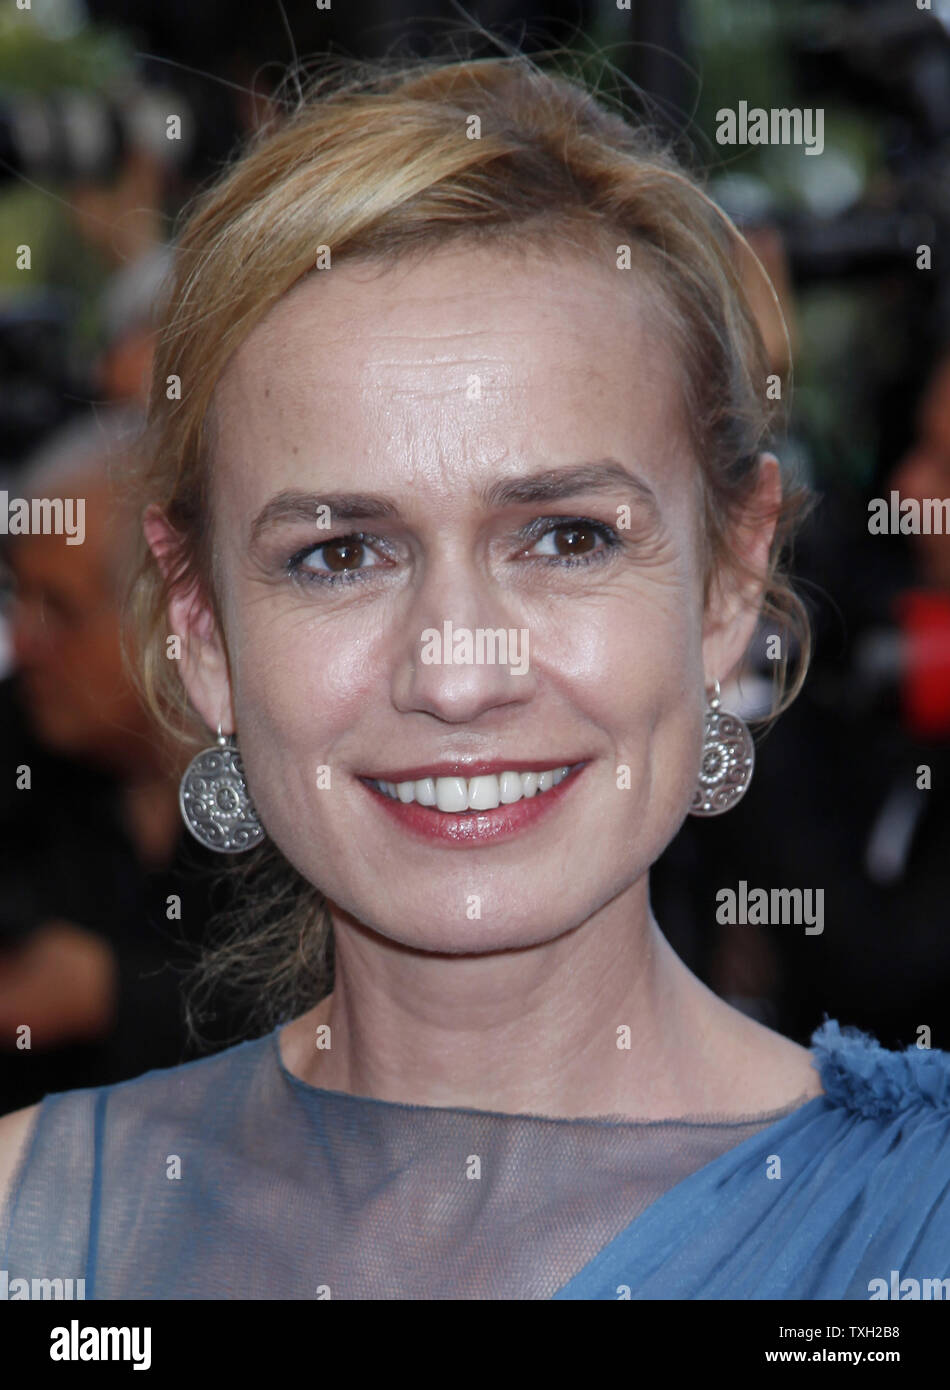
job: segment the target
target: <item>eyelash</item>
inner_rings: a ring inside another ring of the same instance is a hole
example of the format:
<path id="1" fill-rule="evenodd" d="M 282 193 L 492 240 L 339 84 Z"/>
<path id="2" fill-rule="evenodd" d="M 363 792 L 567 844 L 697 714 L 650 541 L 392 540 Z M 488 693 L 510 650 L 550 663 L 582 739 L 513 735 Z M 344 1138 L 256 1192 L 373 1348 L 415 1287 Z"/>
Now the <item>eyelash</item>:
<path id="1" fill-rule="evenodd" d="M 603 546 L 585 555 L 563 556 L 535 556 L 534 560 L 569 568 L 601 562 L 609 556 L 610 552 L 622 544 L 615 530 L 606 523 L 583 517 L 548 519 L 530 524 L 524 532 L 528 541 L 533 543 L 558 530 L 585 529 L 593 532 L 603 540 Z M 308 569 L 302 561 L 327 546 L 351 542 L 363 544 L 379 539 L 363 532 L 343 535 L 299 550 L 287 562 L 287 572 L 293 578 L 305 583 L 315 583 L 328 586 L 345 585 L 361 579 L 364 574 L 378 567 L 372 566 L 362 569 L 333 573 Z"/>

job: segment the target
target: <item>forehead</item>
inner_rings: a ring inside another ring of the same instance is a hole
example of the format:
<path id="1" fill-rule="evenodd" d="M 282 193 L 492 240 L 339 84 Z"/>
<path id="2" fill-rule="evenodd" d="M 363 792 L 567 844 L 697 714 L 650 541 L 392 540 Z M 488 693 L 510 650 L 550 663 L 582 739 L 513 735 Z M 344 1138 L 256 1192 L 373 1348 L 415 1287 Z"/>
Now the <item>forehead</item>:
<path id="1" fill-rule="evenodd" d="M 215 389 L 216 461 L 219 482 L 235 484 L 250 506 L 266 487 L 299 485 L 301 470 L 330 469 L 355 466 L 381 484 L 420 477 L 457 491 L 473 468 L 518 472 L 523 464 L 571 462 L 611 455 L 634 462 L 688 452 L 675 354 L 669 344 L 662 299 L 637 271 L 622 271 L 583 257 L 469 247 L 446 249 L 389 266 L 353 261 L 310 275 L 275 305 L 233 356 Z"/>

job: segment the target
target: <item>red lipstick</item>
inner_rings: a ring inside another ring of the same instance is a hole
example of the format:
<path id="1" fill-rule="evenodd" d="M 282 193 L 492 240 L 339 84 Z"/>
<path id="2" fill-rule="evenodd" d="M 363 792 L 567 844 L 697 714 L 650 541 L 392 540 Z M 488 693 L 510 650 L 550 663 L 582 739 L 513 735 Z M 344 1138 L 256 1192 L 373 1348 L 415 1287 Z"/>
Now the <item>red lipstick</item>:
<path id="1" fill-rule="evenodd" d="M 459 848 L 476 848 L 508 839 L 555 813 L 571 790 L 587 764 L 574 767 L 557 786 L 510 804 L 503 804 L 494 809 L 453 813 L 393 799 L 362 778 L 358 779 L 381 812 L 414 837 Z M 381 777 L 377 780 L 392 781 L 420 780 L 427 776 L 475 776 L 502 771 L 532 771 L 540 769 L 538 763 L 493 763 L 466 765 L 463 771 L 456 771 L 460 764 L 444 764 L 446 771 L 433 774 L 430 768 Z"/>

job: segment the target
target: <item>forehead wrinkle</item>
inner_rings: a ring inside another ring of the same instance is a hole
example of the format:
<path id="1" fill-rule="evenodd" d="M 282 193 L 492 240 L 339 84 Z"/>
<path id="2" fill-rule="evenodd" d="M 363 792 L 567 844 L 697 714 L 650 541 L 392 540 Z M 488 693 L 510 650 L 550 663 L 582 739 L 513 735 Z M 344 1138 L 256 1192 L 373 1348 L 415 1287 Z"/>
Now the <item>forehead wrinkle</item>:
<path id="1" fill-rule="evenodd" d="M 613 409 L 637 431 L 636 397 L 641 398 L 654 440 L 641 441 L 650 452 L 679 453 L 680 410 L 671 421 L 657 394 L 678 396 L 674 357 L 665 338 L 646 346 L 652 314 L 651 296 L 632 280 L 624 282 L 643 312 L 613 313 L 598 332 L 584 317 L 578 324 L 560 309 L 546 316 L 535 295 L 513 295 L 508 288 L 491 295 L 506 304 L 524 298 L 534 311 L 530 324 L 464 326 L 453 332 L 407 333 L 396 318 L 412 298 L 404 293 L 396 302 L 364 301 L 357 281 L 355 297 L 344 282 L 331 315 L 350 314 L 337 333 L 325 334 L 320 308 L 323 289 L 299 307 L 290 324 L 280 314 L 262 319 L 235 354 L 231 391 L 234 453 L 246 456 L 254 436 L 291 441 L 302 423 L 320 432 L 320 416 L 345 443 L 356 427 L 383 449 L 408 447 L 414 458 L 411 482 L 418 474 L 441 475 L 446 488 L 457 488 L 460 471 L 471 473 L 485 447 L 492 456 L 527 443 L 528 436 L 502 443 L 500 410 L 507 399 L 520 411 L 538 381 L 548 391 L 553 357 L 557 357 L 558 399 L 583 427 Z M 578 439 L 579 456 L 593 458 L 606 449 L 629 455 L 630 429 L 622 428 L 623 439 Z M 483 372 L 481 401 L 462 417 L 456 410 L 467 373 Z M 471 301 L 475 290 L 436 290 L 418 298 L 440 309 L 446 302 Z M 436 460 L 430 453 L 447 426 L 459 439 Z M 472 425 L 488 401 L 490 436 L 472 436 Z M 525 341 L 537 345 L 537 352 L 514 357 L 508 344 Z M 410 417 L 408 402 L 434 402 L 417 420 Z M 540 321 L 555 318 L 560 332 L 546 335 Z M 465 356 L 446 354 L 446 343 L 457 339 Z M 380 312 L 392 317 L 392 331 L 380 331 Z M 624 340 L 633 350 L 633 372 L 625 364 Z M 294 422 L 292 436 L 280 428 L 281 415 Z M 423 355 L 401 357 L 399 344 Z M 351 426 L 333 426 L 341 411 Z M 343 352 L 325 352 L 329 343 L 342 345 Z M 293 290 L 273 307 L 286 307 Z M 578 286 L 571 280 L 563 288 L 575 294 Z M 478 338 L 485 338 L 486 354 L 479 353 Z M 441 397 L 449 414 L 433 405 Z M 289 444 L 279 446 L 291 463 Z M 501 341 L 503 350 L 487 350 Z"/>
<path id="2" fill-rule="evenodd" d="M 367 286 L 348 274 L 348 263 L 339 268 L 336 279 L 310 284 L 310 277 L 289 291 L 255 327 L 235 355 L 243 368 L 245 353 L 251 369 L 251 388 L 266 380 L 278 390 L 282 382 L 300 382 L 318 373 L 324 388 L 327 384 L 327 365 L 319 353 L 300 352 L 299 342 L 312 343 L 316 326 L 322 346 L 334 346 L 337 363 L 342 355 L 358 357 L 354 365 L 360 375 L 371 375 L 374 370 L 420 370 L 440 365 L 487 365 L 499 360 L 497 352 L 471 357 L 471 346 L 462 358 L 455 354 L 433 359 L 432 345 L 457 341 L 471 344 L 474 337 L 507 342 L 540 341 L 543 356 L 547 355 L 551 326 L 558 326 L 571 358 L 571 374 L 594 372 L 590 344 L 603 356 L 605 331 L 620 342 L 631 334 L 642 340 L 653 310 L 651 287 L 625 276 L 622 293 L 634 311 L 601 324 L 595 336 L 572 318 L 571 308 L 578 292 L 575 278 L 551 284 L 547 261 L 536 268 L 545 281 L 543 298 L 532 289 L 518 293 L 518 275 L 503 287 L 458 288 L 441 282 L 423 292 L 408 293 L 402 280 L 386 282 L 396 298 L 381 296 L 377 278 Z M 530 323 L 492 322 L 407 333 L 403 322 L 415 304 L 431 305 L 437 314 L 454 304 L 471 305 L 474 299 L 476 310 L 486 302 L 503 303 L 508 314 L 522 302 L 532 311 Z M 420 357 L 392 356 L 399 344 L 420 344 Z M 438 256 L 424 266 L 408 267 L 410 273 L 438 269 Z M 609 303 L 612 309 L 618 304 L 617 286 L 612 284 Z M 533 279 L 530 268 L 518 266 L 519 273 Z M 598 279 L 596 265 L 585 267 Z M 319 319 L 318 324 L 307 324 L 307 318 Z"/>

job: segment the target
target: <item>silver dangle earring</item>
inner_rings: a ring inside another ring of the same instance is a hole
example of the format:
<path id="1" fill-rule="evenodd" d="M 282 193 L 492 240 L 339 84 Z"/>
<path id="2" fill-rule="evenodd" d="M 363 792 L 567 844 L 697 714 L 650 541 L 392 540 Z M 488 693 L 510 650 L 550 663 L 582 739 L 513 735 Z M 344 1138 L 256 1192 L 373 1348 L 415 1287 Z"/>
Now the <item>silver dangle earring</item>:
<path id="1" fill-rule="evenodd" d="M 748 727 L 742 717 L 720 709 L 720 685 L 716 679 L 705 716 L 705 729 L 703 750 L 697 785 L 689 813 L 696 816 L 715 816 L 730 810 L 744 795 L 751 781 L 754 765 L 754 744 Z"/>
<path id="2" fill-rule="evenodd" d="M 243 764 L 233 735 L 223 735 L 219 723 L 217 733 L 217 745 L 204 749 L 193 758 L 182 776 L 179 793 L 179 802 L 184 823 L 195 838 L 210 850 L 226 853 L 238 853 L 253 848 L 263 840 L 265 833 L 250 797 L 244 774 Z"/>

